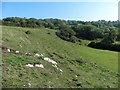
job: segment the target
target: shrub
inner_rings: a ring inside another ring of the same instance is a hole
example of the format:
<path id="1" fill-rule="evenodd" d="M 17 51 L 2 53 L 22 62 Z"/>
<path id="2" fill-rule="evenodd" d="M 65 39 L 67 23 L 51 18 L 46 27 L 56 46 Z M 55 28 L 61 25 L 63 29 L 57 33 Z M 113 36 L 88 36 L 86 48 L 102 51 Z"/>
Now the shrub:
<path id="1" fill-rule="evenodd" d="M 62 33 L 58 32 L 55 34 L 61 38 L 61 39 L 72 42 L 74 43 L 78 41 L 77 37 L 75 36 L 66 37 L 60 34 Z"/>
<path id="2" fill-rule="evenodd" d="M 74 36 L 71 36 L 70 39 L 71 42 L 75 43 L 77 40 L 78 39 Z"/>
<path id="3" fill-rule="evenodd" d="M 31 31 L 26 31 L 25 33 L 27 34 L 31 34 Z"/>
<path id="4" fill-rule="evenodd" d="M 93 48 L 107 50 L 116 51 L 120 52 L 120 44 L 110 44 L 98 42 L 96 43 L 97 42 L 92 42 L 88 44 L 88 46 Z"/>

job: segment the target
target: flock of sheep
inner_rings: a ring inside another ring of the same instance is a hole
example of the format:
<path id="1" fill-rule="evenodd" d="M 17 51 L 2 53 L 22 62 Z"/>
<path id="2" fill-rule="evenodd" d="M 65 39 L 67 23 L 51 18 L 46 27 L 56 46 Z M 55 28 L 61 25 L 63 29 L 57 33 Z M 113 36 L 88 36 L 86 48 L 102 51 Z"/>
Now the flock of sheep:
<path id="1" fill-rule="evenodd" d="M 11 48 L 2 47 L 2 50 L 3 48 L 5 53 L 7 51 L 9 53 L 22 54 L 29 56 L 33 56 L 36 57 L 44 59 L 43 60 L 48 62 L 52 64 L 52 66 L 58 70 L 62 73 L 64 71 L 61 69 L 59 69 L 57 64 L 59 64 L 57 62 L 47 57 L 46 56 L 45 58 L 43 54 L 34 53 L 36 54 L 26 53 L 28 52 L 24 53 L 19 52 L 21 51 L 10 49 Z M 34 67 L 44 68 L 44 65 L 42 64 L 34 64 L 34 65 L 29 63 L 24 66 L 29 67 L 31 68 Z"/>

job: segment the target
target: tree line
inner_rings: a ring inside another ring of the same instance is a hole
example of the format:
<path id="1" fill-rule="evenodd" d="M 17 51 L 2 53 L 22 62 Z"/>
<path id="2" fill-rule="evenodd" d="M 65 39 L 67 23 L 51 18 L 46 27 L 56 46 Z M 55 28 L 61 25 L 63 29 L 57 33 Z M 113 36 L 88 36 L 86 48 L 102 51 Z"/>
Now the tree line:
<path id="1" fill-rule="evenodd" d="M 28 18 L 12 17 L 8 17 L 6 18 L 2 18 L 4 19 L 0 20 L 0 24 L 4 25 L 13 26 L 25 27 L 38 28 L 48 28 L 58 30 L 58 32 L 56 34 L 61 38 L 68 41 L 75 43 L 75 42 L 79 42 L 81 40 L 79 39 L 94 40 L 99 39 L 99 43 L 105 44 L 108 45 L 108 44 L 110 45 L 116 42 L 116 41 L 120 41 L 120 21 L 107 21 L 103 20 L 95 21 L 83 21 L 69 20 L 53 19 L 54 18 L 44 19 L 29 18 L 27 19 Z"/>

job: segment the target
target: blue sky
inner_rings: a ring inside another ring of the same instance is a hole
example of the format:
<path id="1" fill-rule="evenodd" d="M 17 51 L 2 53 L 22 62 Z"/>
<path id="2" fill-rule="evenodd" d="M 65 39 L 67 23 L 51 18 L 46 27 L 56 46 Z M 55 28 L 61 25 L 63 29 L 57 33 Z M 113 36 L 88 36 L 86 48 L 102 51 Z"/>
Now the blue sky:
<path id="1" fill-rule="evenodd" d="M 110 21 L 117 20 L 118 18 L 118 3 L 108 2 L 73 2 L 75 3 L 71 2 L 3 2 L 2 5 L 2 18 L 9 17 L 23 17 L 30 18 L 32 17 L 40 19 L 47 18 L 56 18 L 68 20 L 77 20 L 88 21 L 105 20 L 112 20 Z"/>

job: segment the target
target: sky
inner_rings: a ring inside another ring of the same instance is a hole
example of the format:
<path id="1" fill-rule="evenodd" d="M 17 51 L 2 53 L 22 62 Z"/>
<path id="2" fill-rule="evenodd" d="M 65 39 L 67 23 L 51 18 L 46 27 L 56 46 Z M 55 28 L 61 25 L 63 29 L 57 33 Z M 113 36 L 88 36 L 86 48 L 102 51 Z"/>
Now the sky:
<path id="1" fill-rule="evenodd" d="M 2 2 L 2 18 L 11 17 L 22 17 L 31 18 L 31 17 L 39 19 L 50 18 L 55 18 L 67 20 L 73 20 L 90 21 L 95 21 L 100 20 L 113 21 L 118 20 L 118 4 L 117 2 L 113 3 L 115 2 Z"/>

